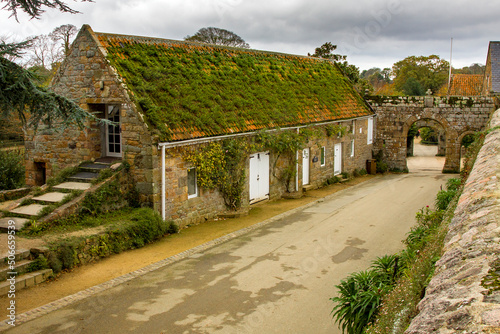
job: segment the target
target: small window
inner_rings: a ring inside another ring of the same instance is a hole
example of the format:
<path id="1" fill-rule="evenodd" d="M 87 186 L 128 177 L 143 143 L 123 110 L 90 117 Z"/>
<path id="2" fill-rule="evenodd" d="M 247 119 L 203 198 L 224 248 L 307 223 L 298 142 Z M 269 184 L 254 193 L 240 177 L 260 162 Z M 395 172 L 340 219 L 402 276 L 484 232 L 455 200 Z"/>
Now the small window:
<path id="1" fill-rule="evenodd" d="M 355 145 L 354 140 L 351 140 L 351 155 L 349 156 L 354 157 L 354 153 Z"/>
<path id="2" fill-rule="evenodd" d="M 321 166 L 325 166 L 326 162 L 326 157 L 325 159 L 326 154 L 325 147 L 321 147 Z"/>
<path id="3" fill-rule="evenodd" d="M 187 180 L 188 186 L 188 198 L 193 198 L 198 196 L 197 182 L 196 169 L 197 168 L 189 168 L 188 171 L 188 176 Z"/>

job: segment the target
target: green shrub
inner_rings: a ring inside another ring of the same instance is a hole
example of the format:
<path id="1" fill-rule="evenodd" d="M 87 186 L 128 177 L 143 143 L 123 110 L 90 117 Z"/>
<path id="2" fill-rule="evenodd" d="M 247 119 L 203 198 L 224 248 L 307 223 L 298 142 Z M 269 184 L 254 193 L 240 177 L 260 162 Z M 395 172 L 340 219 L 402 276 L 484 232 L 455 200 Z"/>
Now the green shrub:
<path id="1" fill-rule="evenodd" d="M 177 233 L 178 229 L 177 225 L 170 221 L 163 221 L 160 215 L 152 209 L 148 208 L 142 208 L 131 211 L 124 208 L 122 216 L 115 217 L 116 221 L 104 234 L 96 235 L 84 238 L 76 238 L 64 239 L 56 242 L 51 245 L 51 254 L 48 260 L 50 267 L 56 272 L 79 265 L 80 261 L 77 254 L 86 252 L 95 257 L 104 257 L 130 249 L 139 248 L 169 233 Z M 88 218 L 93 222 L 96 218 Z"/>
<path id="2" fill-rule="evenodd" d="M 40 254 L 37 259 L 36 259 L 28 265 L 27 271 L 30 272 L 36 271 L 38 270 L 45 269 L 49 268 L 49 264 L 46 258 L 41 254 Z"/>
<path id="3" fill-rule="evenodd" d="M 9 190 L 18 188 L 22 187 L 25 183 L 25 176 L 24 155 L 20 151 L 16 150 L 2 150 L 0 153 L 0 190 Z"/>
<path id="4" fill-rule="evenodd" d="M 363 271 L 352 274 L 336 286 L 339 291 L 339 296 L 329 299 L 337 304 L 332 311 L 333 316 L 339 324 L 342 331 L 351 334 L 358 334 L 362 333 L 365 326 L 373 320 L 381 301 L 382 296 L 386 294 L 388 290 L 388 286 L 383 276 L 373 269 L 369 271 Z"/>
<path id="5" fill-rule="evenodd" d="M 376 166 L 376 172 L 379 173 L 384 173 L 388 171 L 389 169 L 388 164 L 384 162 L 380 161 L 377 161 Z"/>

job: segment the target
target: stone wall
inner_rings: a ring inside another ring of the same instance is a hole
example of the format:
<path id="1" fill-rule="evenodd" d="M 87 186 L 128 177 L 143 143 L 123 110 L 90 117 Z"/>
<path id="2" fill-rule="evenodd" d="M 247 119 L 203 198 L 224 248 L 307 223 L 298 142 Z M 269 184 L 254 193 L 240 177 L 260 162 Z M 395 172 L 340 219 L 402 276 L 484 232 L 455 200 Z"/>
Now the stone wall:
<path id="1" fill-rule="evenodd" d="M 384 160 L 390 168 L 403 170 L 407 169 L 406 159 L 407 147 L 407 133 L 412 124 L 422 120 L 431 120 L 439 123 L 444 132 L 446 150 L 444 172 L 458 172 L 460 168 L 460 146 L 462 138 L 466 135 L 484 129 L 491 114 L 495 109 L 495 103 L 493 99 L 488 97 L 387 97 L 374 96 L 366 98 L 377 114 L 378 125 L 376 134 L 375 151 L 382 151 Z"/>
<path id="2" fill-rule="evenodd" d="M 154 183 L 154 168 L 157 164 L 156 158 L 158 154 L 156 145 L 153 145 L 153 138 L 130 99 L 124 87 L 119 80 L 113 68 L 109 66 L 104 54 L 96 42 L 96 37 L 90 30 L 84 28 L 80 32 L 72 46 L 69 55 L 62 65 L 51 84 L 51 88 L 54 92 L 76 101 L 82 109 L 96 113 L 96 117 L 104 117 L 103 112 L 106 105 L 116 105 L 120 106 L 122 158 L 131 165 L 131 172 L 143 202 L 153 204 L 158 198 L 159 189 Z M 65 167 L 74 166 L 84 161 L 94 160 L 106 155 L 104 134 L 105 127 L 93 121 L 88 121 L 88 128 L 82 129 L 71 127 L 57 131 L 41 127 L 37 133 L 30 132 L 25 140 L 26 152 L 26 181 L 28 185 L 37 185 L 37 171 L 42 163 L 45 168 L 47 179 Z"/>
<path id="3" fill-rule="evenodd" d="M 165 148 L 165 196 L 166 200 L 165 207 L 166 219 L 172 219 L 181 226 L 199 223 L 227 212 L 223 199 L 217 190 L 211 190 L 198 187 L 198 197 L 188 198 L 188 168 L 194 167 L 187 160 L 188 155 L 193 151 L 202 150 L 206 143 L 184 146 L 180 143 L 175 147 Z M 348 133 L 341 137 L 334 135 L 311 138 L 307 146 L 310 150 L 310 188 L 315 188 L 323 186 L 326 180 L 334 176 L 334 147 L 336 143 L 342 143 L 342 171 L 351 173 L 356 169 L 366 169 L 366 160 L 372 158 L 372 151 L 373 145 L 367 143 L 367 135 L 368 121 L 366 117 L 362 119 L 352 120 L 337 123 L 348 128 Z M 295 168 L 295 156 L 291 159 L 271 151 L 269 160 L 270 170 L 269 198 L 272 200 L 281 198 L 288 190 L 281 176 L 282 171 L 292 163 Z M 246 178 L 242 196 L 242 211 L 249 209 L 249 160 L 247 156 L 245 163 L 245 172 Z M 303 190 L 302 173 L 302 156 L 299 152 L 298 170 L 299 192 L 295 188 L 295 178 L 290 182 L 289 190 L 300 196 Z M 326 148 L 325 165 L 321 166 L 320 158 L 322 145 Z M 155 176 L 155 184 L 161 185 L 161 173 Z M 351 156 L 351 140 L 355 141 L 355 153 Z M 158 160 L 157 170 L 161 170 L 161 152 Z M 160 197 L 156 206 L 160 212 L 161 202 Z M 324 126 L 320 126 L 321 131 L 325 131 Z M 266 147 L 259 150 L 266 151 Z"/>
<path id="4" fill-rule="evenodd" d="M 494 130 L 487 135 L 458 203 L 446 237 L 443 256 L 436 264 L 435 275 L 427 287 L 425 296 L 419 305 L 420 313 L 412 322 L 406 333 L 500 333 L 500 182 L 498 178 L 500 170 L 500 130 L 495 127 L 500 127 L 500 109 L 493 114 L 490 127 Z"/>

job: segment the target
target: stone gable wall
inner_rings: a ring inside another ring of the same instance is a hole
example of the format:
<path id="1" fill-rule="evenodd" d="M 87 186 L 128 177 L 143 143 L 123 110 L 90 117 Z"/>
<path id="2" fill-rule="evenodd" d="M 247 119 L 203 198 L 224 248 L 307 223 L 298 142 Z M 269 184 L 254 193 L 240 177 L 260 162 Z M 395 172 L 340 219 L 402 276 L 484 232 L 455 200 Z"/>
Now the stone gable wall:
<path id="1" fill-rule="evenodd" d="M 71 52 L 62 65 L 52 83 L 51 88 L 56 93 L 74 100 L 85 110 L 91 111 L 91 104 L 115 104 L 120 106 L 122 147 L 123 159 L 131 164 L 131 171 L 142 201 L 153 204 L 159 191 L 154 182 L 154 168 L 157 164 L 157 149 L 153 142 L 152 136 L 128 97 L 125 87 L 118 80 L 114 71 L 109 65 L 95 41 L 91 32 L 87 29 L 82 29 L 72 45 Z M 36 166 L 35 162 L 45 162 L 47 179 L 65 167 L 74 166 L 84 161 L 94 160 L 103 156 L 103 141 L 104 125 L 98 125 L 95 121 L 90 121 L 86 129 L 71 127 L 58 132 L 53 130 L 41 128 L 37 133 L 30 132 L 25 141 L 26 149 L 26 179 L 28 185 L 35 185 Z"/>
<path id="2" fill-rule="evenodd" d="M 489 126 L 494 130 L 487 135 L 458 203 L 446 237 L 443 256 L 436 264 L 435 274 L 427 288 L 425 296 L 419 305 L 419 314 L 413 321 L 405 333 L 498 333 L 500 329 L 500 219 L 500 183 L 498 177 L 500 169 L 500 130 L 494 127 L 500 127 L 500 110 L 496 110 Z"/>
<path id="3" fill-rule="evenodd" d="M 430 96 L 422 97 L 382 97 L 374 96 L 367 99 L 376 112 L 378 125 L 376 134 L 375 151 L 383 151 L 383 156 L 389 167 L 402 170 L 406 169 L 407 134 L 410 126 L 417 121 L 427 119 L 437 121 L 444 129 L 446 140 L 445 144 L 446 150 L 446 159 L 443 172 L 458 172 L 460 167 L 460 147 L 461 139 L 467 134 L 484 129 L 491 114 L 495 109 L 495 103 L 493 99 L 488 97 L 434 97 Z"/>

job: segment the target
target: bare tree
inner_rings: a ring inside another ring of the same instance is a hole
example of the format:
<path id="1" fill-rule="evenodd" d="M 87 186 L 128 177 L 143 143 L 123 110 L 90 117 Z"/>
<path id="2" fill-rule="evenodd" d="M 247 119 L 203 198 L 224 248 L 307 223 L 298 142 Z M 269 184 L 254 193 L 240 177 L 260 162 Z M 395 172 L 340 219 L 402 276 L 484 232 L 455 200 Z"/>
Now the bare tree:
<path id="1" fill-rule="evenodd" d="M 230 31 L 224 29 L 212 27 L 200 28 L 197 33 L 192 36 L 186 36 L 184 39 L 188 41 L 192 41 L 205 43 L 235 47 L 250 48 L 249 44 L 244 41 L 241 37 Z"/>
<path id="2" fill-rule="evenodd" d="M 37 66 L 42 67 L 46 69 L 50 69 L 54 63 L 59 62 L 62 58 L 60 53 L 58 53 L 58 49 L 56 44 L 53 41 L 48 35 L 40 35 L 32 38 L 32 43 L 28 50 L 29 57 L 26 65 L 29 67 Z"/>
<path id="3" fill-rule="evenodd" d="M 78 30 L 77 29 L 74 25 L 70 24 L 66 24 L 58 27 L 53 30 L 49 35 L 50 38 L 55 42 L 62 42 L 62 45 L 64 57 L 68 56 L 69 52 L 71 38 L 76 34 Z"/>

